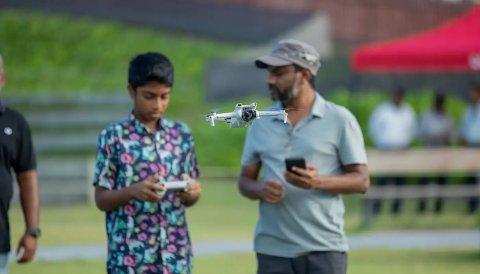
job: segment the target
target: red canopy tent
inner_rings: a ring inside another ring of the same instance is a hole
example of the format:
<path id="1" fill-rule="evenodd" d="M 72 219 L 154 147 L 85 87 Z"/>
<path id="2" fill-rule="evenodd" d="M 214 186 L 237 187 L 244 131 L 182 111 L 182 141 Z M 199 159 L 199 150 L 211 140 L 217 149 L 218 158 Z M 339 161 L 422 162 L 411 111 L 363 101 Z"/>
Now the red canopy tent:
<path id="1" fill-rule="evenodd" d="M 418 73 L 459 72 L 480 72 L 480 5 L 475 5 L 471 10 L 461 17 L 454 19 L 439 27 L 432 30 L 407 37 L 384 42 L 374 43 L 359 47 L 353 51 L 351 62 L 354 72 L 379 73 Z"/>

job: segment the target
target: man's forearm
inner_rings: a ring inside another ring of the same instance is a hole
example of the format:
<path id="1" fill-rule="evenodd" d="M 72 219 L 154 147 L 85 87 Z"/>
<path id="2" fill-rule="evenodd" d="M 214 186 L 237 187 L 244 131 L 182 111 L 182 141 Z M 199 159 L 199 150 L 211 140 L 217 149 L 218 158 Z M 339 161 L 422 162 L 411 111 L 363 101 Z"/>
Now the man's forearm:
<path id="1" fill-rule="evenodd" d="M 247 177 L 243 176 L 241 176 L 238 181 L 238 186 L 240 193 L 244 196 L 253 200 L 256 200 L 261 198 L 260 193 L 262 187 L 260 183 Z"/>
<path id="2" fill-rule="evenodd" d="M 369 189 L 370 181 L 368 175 L 360 173 L 347 173 L 347 174 L 335 176 L 320 176 L 317 182 L 316 188 L 320 190 L 328 192 L 341 194 L 358 193 L 364 193 Z"/>
<path id="3" fill-rule="evenodd" d="M 20 196 L 20 200 L 24 216 L 26 228 L 35 228 L 39 227 L 39 205 L 40 207 L 38 185 L 37 172 L 34 170 L 29 170 L 17 174 L 17 179 L 19 187 Z"/>

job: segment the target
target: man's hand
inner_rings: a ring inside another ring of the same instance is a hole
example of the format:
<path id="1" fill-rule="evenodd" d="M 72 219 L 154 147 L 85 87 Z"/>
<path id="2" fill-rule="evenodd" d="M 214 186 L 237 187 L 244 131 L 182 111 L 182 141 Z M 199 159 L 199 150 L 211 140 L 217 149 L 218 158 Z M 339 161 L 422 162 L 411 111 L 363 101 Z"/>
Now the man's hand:
<path id="1" fill-rule="evenodd" d="M 290 183 L 298 187 L 306 189 L 311 189 L 315 188 L 315 183 L 319 183 L 315 180 L 316 178 L 318 182 L 318 171 L 315 165 L 310 163 L 306 164 L 307 169 L 303 169 L 298 167 L 293 167 L 292 169 L 295 173 L 286 170 L 284 174 L 286 180 Z"/>
<path id="2" fill-rule="evenodd" d="M 20 263 L 25 263 L 30 261 L 34 258 L 37 246 L 37 239 L 30 235 L 26 234 L 24 235 L 23 235 L 19 242 L 16 252 L 16 254 L 19 254 L 20 250 L 23 249 L 23 255 L 19 258 L 17 258 L 17 262 Z"/>
<path id="3" fill-rule="evenodd" d="M 277 203 L 281 201 L 283 199 L 284 195 L 284 187 L 280 181 L 276 180 L 268 180 L 263 183 L 263 187 L 260 191 L 260 196 L 263 201 L 270 203 Z"/>
<path id="4" fill-rule="evenodd" d="M 165 191 L 165 187 L 158 183 L 161 178 L 157 175 L 153 175 L 148 177 L 143 181 L 133 184 L 129 186 L 131 192 L 134 197 L 141 200 L 151 202 L 157 202 L 161 200 L 163 196 Z"/>

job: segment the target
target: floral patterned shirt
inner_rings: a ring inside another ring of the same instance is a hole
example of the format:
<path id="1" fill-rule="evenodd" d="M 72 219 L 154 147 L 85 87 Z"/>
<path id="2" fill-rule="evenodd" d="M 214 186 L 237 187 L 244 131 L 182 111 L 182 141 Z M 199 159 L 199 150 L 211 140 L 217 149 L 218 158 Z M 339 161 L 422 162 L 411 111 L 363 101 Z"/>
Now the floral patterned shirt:
<path id="1" fill-rule="evenodd" d="M 129 203 L 114 210 L 106 212 L 106 229 L 108 240 L 108 249 L 107 268 L 109 273 L 121 274 L 126 273 L 191 273 L 192 249 L 186 221 L 185 208 L 180 198 L 173 193 L 167 192 L 160 202 L 148 202 L 133 198 Z M 162 118 L 159 122 L 159 129 L 155 134 L 130 114 L 127 118 L 112 124 L 101 132 L 98 143 L 96 165 L 94 180 L 94 186 L 100 186 L 109 190 L 120 189 L 141 181 L 151 175 L 158 174 L 167 181 L 180 180 L 183 173 L 187 173 L 193 178 L 197 178 L 199 174 L 194 148 L 193 138 L 190 130 L 185 124 Z"/>

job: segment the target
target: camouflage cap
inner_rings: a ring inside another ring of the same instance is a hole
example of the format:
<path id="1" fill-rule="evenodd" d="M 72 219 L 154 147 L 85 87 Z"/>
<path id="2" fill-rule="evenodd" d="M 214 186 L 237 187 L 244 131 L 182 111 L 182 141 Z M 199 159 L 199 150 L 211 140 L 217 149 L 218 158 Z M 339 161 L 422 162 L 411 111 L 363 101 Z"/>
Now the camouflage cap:
<path id="1" fill-rule="evenodd" d="M 315 76 L 320 66 L 320 56 L 316 49 L 310 45 L 300 41 L 291 39 L 283 40 L 276 43 L 272 48 L 269 54 L 260 57 L 256 59 L 255 64 L 258 68 L 264 69 L 270 66 L 274 67 L 295 64 L 299 66 L 310 70 L 313 75 Z"/>

